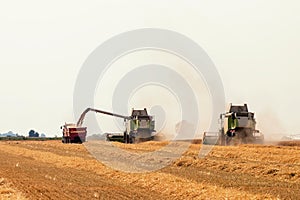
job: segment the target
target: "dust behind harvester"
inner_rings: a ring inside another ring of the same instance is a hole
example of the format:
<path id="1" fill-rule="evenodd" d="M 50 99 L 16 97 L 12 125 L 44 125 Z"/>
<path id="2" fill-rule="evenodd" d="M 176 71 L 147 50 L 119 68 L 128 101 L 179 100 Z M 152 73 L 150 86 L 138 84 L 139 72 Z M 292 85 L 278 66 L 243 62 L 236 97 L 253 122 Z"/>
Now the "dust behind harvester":
<path id="1" fill-rule="evenodd" d="M 254 117 L 254 113 L 248 111 L 248 107 L 247 104 L 241 105 L 234 105 L 230 104 L 229 111 L 220 115 L 220 130 L 217 132 L 205 132 L 203 136 L 203 144 L 214 144 L 225 145 L 244 144 L 259 143 L 263 143 L 264 139 L 263 134 L 256 129 L 256 121 Z"/>

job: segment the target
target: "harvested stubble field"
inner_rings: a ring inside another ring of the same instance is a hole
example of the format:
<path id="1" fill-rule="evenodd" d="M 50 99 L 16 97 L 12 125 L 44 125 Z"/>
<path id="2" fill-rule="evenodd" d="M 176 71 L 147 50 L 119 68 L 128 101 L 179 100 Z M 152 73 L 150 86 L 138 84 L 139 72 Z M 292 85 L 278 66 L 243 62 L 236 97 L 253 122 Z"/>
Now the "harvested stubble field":
<path id="1" fill-rule="evenodd" d="M 291 143 L 292 147 L 286 142 L 281 145 L 245 145 L 225 147 L 217 146 L 204 158 L 199 158 L 198 155 L 201 144 L 192 144 L 186 153 L 172 164 L 158 171 L 146 173 L 127 173 L 114 170 L 95 160 L 88 152 L 83 145 L 75 144 L 63 144 L 58 141 L 2 141 L 0 145 L 1 152 L 0 157 L 0 199 L 300 199 L 300 144 Z M 153 141 L 139 144 L 115 144 L 121 148 L 139 153 L 156 150 L 164 146 L 166 142 Z"/>

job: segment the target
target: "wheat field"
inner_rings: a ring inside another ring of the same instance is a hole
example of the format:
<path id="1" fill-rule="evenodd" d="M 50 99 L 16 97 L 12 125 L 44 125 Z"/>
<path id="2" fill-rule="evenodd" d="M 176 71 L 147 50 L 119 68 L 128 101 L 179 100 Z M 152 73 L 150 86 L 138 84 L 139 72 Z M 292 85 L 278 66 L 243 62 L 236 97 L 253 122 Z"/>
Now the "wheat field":
<path id="1" fill-rule="evenodd" d="M 183 155 L 168 166 L 156 171 L 145 173 L 128 173 L 112 169 L 98 161 L 87 151 L 84 145 L 76 144 L 63 144 L 58 141 L 2 141 L 0 145 L 1 151 L 0 180 L 0 199 L 297 199 L 300 195 L 300 144 L 293 142 L 286 142 L 269 145 L 243 145 L 226 147 L 222 146 L 215 146 L 204 159 L 198 156 L 202 144 L 192 144 Z M 129 144 L 113 143 L 118 147 L 130 152 L 143 153 L 157 150 L 169 143 L 167 142 L 152 141 L 138 144 Z"/>

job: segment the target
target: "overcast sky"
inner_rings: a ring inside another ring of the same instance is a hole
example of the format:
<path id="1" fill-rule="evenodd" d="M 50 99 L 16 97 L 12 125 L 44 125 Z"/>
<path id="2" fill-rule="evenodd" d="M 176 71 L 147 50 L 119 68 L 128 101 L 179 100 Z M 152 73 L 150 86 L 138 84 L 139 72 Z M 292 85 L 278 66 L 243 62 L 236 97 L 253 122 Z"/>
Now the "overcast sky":
<path id="1" fill-rule="evenodd" d="M 144 28 L 159 28 L 172 30 L 185 35 L 196 42 L 204 49 L 216 65 L 225 87 L 226 102 L 241 103 L 248 102 L 250 110 L 256 112 L 259 129 L 268 134 L 282 133 L 291 134 L 299 133 L 300 93 L 299 75 L 300 69 L 300 17 L 299 13 L 300 3 L 296 0 L 230 0 L 160 1 L 135 0 L 79 1 L 64 0 L 64 1 L 13 0 L 0 2 L 0 64 L 1 70 L 0 77 L 0 132 L 6 132 L 10 130 L 26 135 L 30 129 L 49 135 L 60 135 L 60 125 L 66 122 L 74 122 L 73 109 L 73 90 L 78 73 L 83 63 L 91 52 L 103 42 L 115 35 L 135 29 Z"/>

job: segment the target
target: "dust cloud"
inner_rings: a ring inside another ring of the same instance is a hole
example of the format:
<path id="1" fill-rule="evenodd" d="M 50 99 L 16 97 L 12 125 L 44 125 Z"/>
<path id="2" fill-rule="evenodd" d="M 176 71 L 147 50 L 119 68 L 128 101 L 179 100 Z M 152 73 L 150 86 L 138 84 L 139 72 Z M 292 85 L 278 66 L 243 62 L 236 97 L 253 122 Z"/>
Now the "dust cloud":
<path id="1" fill-rule="evenodd" d="M 257 113 L 256 119 L 257 123 L 257 129 L 261 131 L 264 135 L 265 137 L 265 141 L 280 141 L 284 136 L 288 135 L 288 134 L 285 129 L 283 124 L 281 118 L 277 113 L 270 109 L 266 109 L 261 112 Z"/>

